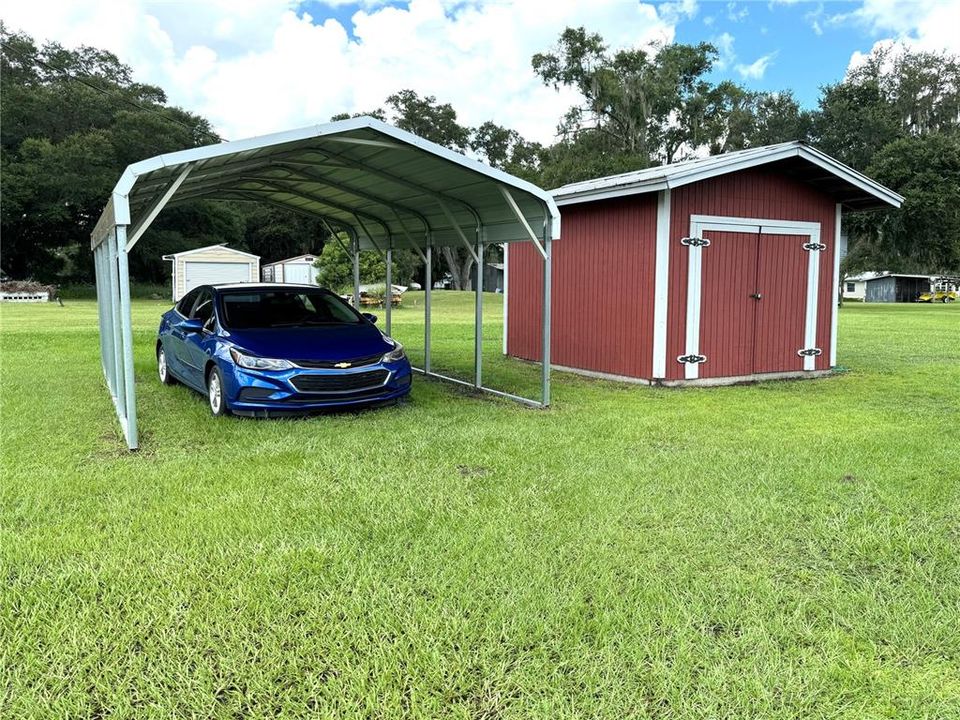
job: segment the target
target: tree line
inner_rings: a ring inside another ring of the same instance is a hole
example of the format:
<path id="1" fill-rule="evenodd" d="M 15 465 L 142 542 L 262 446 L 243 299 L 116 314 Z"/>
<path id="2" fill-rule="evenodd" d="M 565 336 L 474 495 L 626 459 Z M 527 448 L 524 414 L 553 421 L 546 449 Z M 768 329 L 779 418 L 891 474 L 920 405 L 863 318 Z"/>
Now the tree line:
<path id="1" fill-rule="evenodd" d="M 801 139 L 906 196 L 902 210 L 851 214 L 847 225 L 852 237 L 845 268 L 945 273 L 960 273 L 960 60 L 946 53 L 877 49 L 840 82 L 822 87 L 817 109 L 803 109 L 790 91 L 756 93 L 730 81 L 711 82 L 709 76 L 718 59 L 718 50 L 708 43 L 655 45 L 645 48 L 609 49 L 601 36 L 581 28 L 567 28 L 554 46 L 532 57 L 532 69 L 547 86 L 577 89 L 584 100 L 558 119 L 556 142 L 546 145 L 526 140 L 516 131 L 489 121 L 473 128 L 460 122 L 455 107 L 407 89 L 389 95 L 382 106 L 365 113 L 545 187 L 712 154 Z M 52 282 L 89 281 L 93 275 L 88 236 L 115 181 L 127 164 L 158 154 L 220 141 L 206 118 L 170 105 L 162 88 L 135 82 L 131 69 L 108 51 L 87 47 L 69 49 L 52 42 L 39 46 L 27 35 L 2 31 L 0 128 L 2 269 L 7 276 Z M 129 260 L 134 280 L 164 283 L 170 270 L 161 255 L 219 241 L 261 255 L 263 263 L 330 248 L 331 262 L 341 262 L 320 222 L 262 205 L 221 201 L 198 201 L 169 208 L 160 215 Z M 455 287 L 469 288 L 474 259 L 465 251 L 449 247 L 436 255 L 435 277 L 448 272 Z M 397 281 L 408 282 L 419 277 L 418 260 L 397 253 Z"/>

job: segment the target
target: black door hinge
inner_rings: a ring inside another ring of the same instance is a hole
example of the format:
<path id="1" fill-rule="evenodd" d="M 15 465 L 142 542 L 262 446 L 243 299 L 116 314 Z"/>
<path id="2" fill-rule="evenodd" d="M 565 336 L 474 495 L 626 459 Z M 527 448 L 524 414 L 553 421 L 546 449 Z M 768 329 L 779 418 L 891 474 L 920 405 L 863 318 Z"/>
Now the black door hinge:
<path id="1" fill-rule="evenodd" d="M 807 242 L 802 245 L 804 250 L 813 251 L 821 251 L 826 249 L 826 245 L 821 243 Z"/>
<path id="2" fill-rule="evenodd" d="M 710 245 L 711 241 L 707 238 L 685 237 L 680 240 L 680 243 L 683 245 L 693 247 L 705 247 Z"/>
<path id="3" fill-rule="evenodd" d="M 822 354 L 822 349 L 815 347 L 798 350 L 797 353 L 798 355 L 803 357 L 810 356 L 818 356 Z"/>
<path id="4" fill-rule="evenodd" d="M 689 354 L 677 357 L 678 362 L 682 363 L 686 363 L 697 364 L 706 362 L 706 356 L 697 354 Z"/>

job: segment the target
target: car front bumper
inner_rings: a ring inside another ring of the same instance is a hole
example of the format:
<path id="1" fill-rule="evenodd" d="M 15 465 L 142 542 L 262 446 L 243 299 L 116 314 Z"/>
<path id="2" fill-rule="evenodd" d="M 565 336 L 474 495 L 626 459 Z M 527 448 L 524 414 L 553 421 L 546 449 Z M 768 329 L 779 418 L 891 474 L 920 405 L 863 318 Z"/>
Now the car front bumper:
<path id="1" fill-rule="evenodd" d="M 229 407 L 233 413 L 249 415 L 300 414 L 332 409 L 380 404 L 401 398 L 409 394 L 412 384 L 412 372 L 408 361 L 380 363 L 347 370 L 298 368 L 281 371 L 264 371 L 241 368 L 232 364 L 224 370 L 224 382 Z"/>

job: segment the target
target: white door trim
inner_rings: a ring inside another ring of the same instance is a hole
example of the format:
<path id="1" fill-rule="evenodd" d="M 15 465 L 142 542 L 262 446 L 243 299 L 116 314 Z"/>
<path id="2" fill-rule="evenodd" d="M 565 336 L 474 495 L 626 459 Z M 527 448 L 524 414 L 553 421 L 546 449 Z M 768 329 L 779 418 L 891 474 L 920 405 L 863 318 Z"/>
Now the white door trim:
<path id="1" fill-rule="evenodd" d="M 502 245 L 503 251 L 503 299 L 502 297 L 503 311 L 502 342 L 502 352 L 505 357 L 508 353 L 508 315 L 509 305 L 508 301 L 509 253 L 509 247 L 510 243 L 505 243 Z"/>
<path id="2" fill-rule="evenodd" d="M 654 300 L 652 378 L 662 379 L 666 377 L 667 353 L 669 260 L 670 248 L 670 190 L 666 189 L 658 192 L 655 263 L 655 293 Z"/>
<path id="3" fill-rule="evenodd" d="M 809 250 L 806 308 L 806 318 L 804 347 L 807 349 L 816 347 L 816 334 L 819 282 L 820 251 Z M 815 356 L 805 355 L 803 359 L 803 369 L 807 371 L 815 369 Z M 820 238 L 820 229 L 818 224 L 815 232 L 810 235 L 810 243 L 819 244 Z"/>
<path id="4" fill-rule="evenodd" d="M 809 237 L 809 242 L 819 244 L 820 234 L 820 223 L 808 222 L 690 214 L 689 238 L 703 238 L 703 232 L 717 231 L 766 234 L 799 235 Z M 702 282 L 702 257 L 705 247 L 691 244 L 688 248 L 688 267 L 685 356 L 699 355 Z M 808 263 L 805 329 L 805 348 L 814 348 L 816 341 L 816 331 L 819 281 L 819 251 L 809 249 L 810 257 Z M 699 363 L 685 362 L 684 367 L 685 380 L 699 379 Z M 815 369 L 815 356 L 807 355 L 802 358 L 804 371 Z"/>

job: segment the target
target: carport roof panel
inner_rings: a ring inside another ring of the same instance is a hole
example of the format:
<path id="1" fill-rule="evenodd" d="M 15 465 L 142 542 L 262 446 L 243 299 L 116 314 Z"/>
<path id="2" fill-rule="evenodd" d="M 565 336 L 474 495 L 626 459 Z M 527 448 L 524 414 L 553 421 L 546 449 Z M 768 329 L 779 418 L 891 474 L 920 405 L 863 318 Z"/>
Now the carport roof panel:
<path id="1" fill-rule="evenodd" d="M 292 131 L 187 150 L 158 156 L 129 166 L 117 184 L 98 231 L 114 224 L 129 224 L 135 231 L 168 196 L 168 204 L 203 198 L 212 199 L 256 200 L 321 217 L 335 227 L 350 228 L 365 248 L 385 248 L 389 239 L 395 247 L 423 246 L 428 231 L 434 245 L 462 245 L 461 232 L 472 244 L 478 224 L 482 226 L 485 242 L 511 242 L 531 239 L 524 222 L 539 237 L 549 220 L 552 240 L 559 237 L 559 213 L 551 195 L 534 185 L 372 118 L 362 117 Z M 508 190 L 524 218 L 519 221 L 503 192 Z"/>

